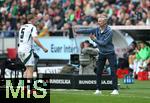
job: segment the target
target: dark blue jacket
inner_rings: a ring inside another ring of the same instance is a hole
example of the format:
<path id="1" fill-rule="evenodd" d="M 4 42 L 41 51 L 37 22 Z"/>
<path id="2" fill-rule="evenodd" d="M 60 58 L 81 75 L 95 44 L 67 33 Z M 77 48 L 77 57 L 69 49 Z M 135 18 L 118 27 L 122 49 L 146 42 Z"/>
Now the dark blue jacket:
<path id="1" fill-rule="evenodd" d="M 93 41 L 97 44 L 97 48 L 98 47 L 101 54 L 110 54 L 114 52 L 114 46 L 112 42 L 112 38 L 113 34 L 111 29 L 108 25 L 102 33 L 101 32 L 101 31 L 99 27 L 95 28 L 85 29 L 79 29 L 75 32 L 78 33 L 82 33 L 91 34 L 95 34 L 96 38 L 97 39 Z"/>

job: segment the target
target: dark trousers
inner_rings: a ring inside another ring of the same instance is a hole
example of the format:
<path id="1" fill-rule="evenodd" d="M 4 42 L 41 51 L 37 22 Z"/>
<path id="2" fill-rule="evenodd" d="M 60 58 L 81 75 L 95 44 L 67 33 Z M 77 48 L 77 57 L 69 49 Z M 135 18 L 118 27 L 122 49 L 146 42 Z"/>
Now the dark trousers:
<path id="1" fill-rule="evenodd" d="M 105 54 L 107 55 L 101 54 L 99 54 L 99 57 L 97 63 L 96 76 L 97 86 L 98 91 L 99 90 L 103 89 L 101 87 L 101 81 L 102 73 L 104 68 L 104 64 L 105 65 L 107 58 L 111 69 L 111 73 L 112 81 L 113 89 L 118 89 L 117 82 L 118 84 L 116 72 L 117 66 L 117 61 L 115 53 L 110 53 L 112 54 Z"/>

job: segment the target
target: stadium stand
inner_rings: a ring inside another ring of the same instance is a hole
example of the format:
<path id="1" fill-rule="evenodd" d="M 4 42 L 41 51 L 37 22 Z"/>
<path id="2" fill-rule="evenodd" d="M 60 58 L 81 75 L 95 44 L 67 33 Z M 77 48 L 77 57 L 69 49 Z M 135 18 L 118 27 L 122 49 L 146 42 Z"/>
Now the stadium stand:
<path id="1" fill-rule="evenodd" d="M 45 34 L 52 35 L 57 30 L 63 30 L 66 23 L 70 23 L 72 25 L 91 25 L 96 24 L 96 18 L 99 14 L 100 13 L 106 13 L 109 17 L 109 24 L 112 25 L 150 25 L 150 1 L 148 0 L 1 0 L 0 3 L 0 30 L 4 31 L 6 30 L 10 32 L 8 36 L 10 36 L 15 35 L 10 31 L 13 30 L 18 30 L 20 26 L 26 19 L 28 15 L 29 14 L 30 14 L 34 15 L 37 19 L 37 24 L 41 24 L 39 26 L 39 31 L 40 37 L 47 35 Z M 49 31 L 49 33 L 46 32 Z"/>

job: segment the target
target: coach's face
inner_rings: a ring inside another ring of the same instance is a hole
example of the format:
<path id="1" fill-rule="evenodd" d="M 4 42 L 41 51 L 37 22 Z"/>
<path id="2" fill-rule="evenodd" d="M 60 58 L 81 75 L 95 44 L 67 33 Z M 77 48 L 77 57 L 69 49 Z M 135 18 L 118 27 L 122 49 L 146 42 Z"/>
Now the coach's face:
<path id="1" fill-rule="evenodd" d="M 102 16 L 103 17 L 99 17 L 98 19 L 98 23 L 100 27 L 104 27 L 107 23 L 107 19 L 106 18 Z"/>

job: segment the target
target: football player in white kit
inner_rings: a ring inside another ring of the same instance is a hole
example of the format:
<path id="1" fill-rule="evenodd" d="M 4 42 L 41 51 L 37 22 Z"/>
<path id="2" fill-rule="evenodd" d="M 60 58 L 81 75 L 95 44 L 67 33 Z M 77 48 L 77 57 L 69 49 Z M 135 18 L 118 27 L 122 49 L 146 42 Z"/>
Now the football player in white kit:
<path id="1" fill-rule="evenodd" d="M 39 41 L 37 37 L 37 30 L 35 26 L 34 27 L 35 23 L 35 17 L 31 16 L 33 15 L 28 15 L 27 20 L 28 23 L 21 26 L 20 30 L 19 31 L 18 52 L 18 56 L 25 65 L 26 67 L 26 71 L 24 73 L 24 78 L 33 78 L 33 73 L 35 62 L 34 63 L 33 47 L 33 42 L 35 42 L 45 53 L 48 52 L 48 49 L 43 46 Z"/>

